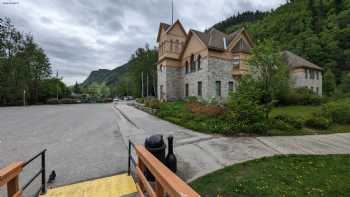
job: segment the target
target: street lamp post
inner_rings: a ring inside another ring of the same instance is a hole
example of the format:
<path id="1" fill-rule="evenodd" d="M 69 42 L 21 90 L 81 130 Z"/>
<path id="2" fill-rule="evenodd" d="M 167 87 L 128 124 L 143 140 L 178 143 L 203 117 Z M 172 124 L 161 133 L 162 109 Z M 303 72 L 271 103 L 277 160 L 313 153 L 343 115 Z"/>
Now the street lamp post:
<path id="1" fill-rule="evenodd" d="M 24 88 L 23 93 L 23 106 L 27 105 L 26 104 L 26 90 Z"/>

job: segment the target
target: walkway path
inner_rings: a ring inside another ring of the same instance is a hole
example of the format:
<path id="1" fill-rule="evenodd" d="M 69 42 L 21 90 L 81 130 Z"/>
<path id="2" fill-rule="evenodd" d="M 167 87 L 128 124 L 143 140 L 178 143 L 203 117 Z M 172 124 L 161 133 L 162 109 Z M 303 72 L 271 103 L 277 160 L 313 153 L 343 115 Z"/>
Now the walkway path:
<path id="1" fill-rule="evenodd" d="M 281 154 L 339 154 L 350 153 L 350 133 L 335 134 L 327 135 L 297 136 L 275 137 L 224 137 L 212 135 L 207 135 L 199 133 L 186 129 L 153 116 L 125 104 L 118 104 L 114 106 L 116 113 L 122 120 L 118 122 L 123 139 L 126 143 L 129 139 L 136 143 L 143 143 L 146 137 L 155 134 L 162 134 L 166 137 L 171 134 L 175 136 L 175 150 L 178 160 L 179 176 L 188 181 L 190 181 L 211 172 L 229 165 L 263 157 Z"/>

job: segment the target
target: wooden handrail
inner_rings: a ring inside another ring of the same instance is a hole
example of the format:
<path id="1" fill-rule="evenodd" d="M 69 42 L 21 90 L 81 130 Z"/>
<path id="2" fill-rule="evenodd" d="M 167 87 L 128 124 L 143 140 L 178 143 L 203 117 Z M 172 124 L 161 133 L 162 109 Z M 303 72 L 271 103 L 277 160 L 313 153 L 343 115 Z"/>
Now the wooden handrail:
<path id="1" fill-rule="evenodd" d="M 165 191 L 171 197 L 200 197 L 200 195 L 196 192 L 188 185 L 162 163 L 147 150 L 144 146 L 140 145 L 136 145 L 135 148 L 138 158 L 138 166 L 137 172 L 139 169 L 142 173 L 145 167 L 152 173 L 156 180 L 155 191 L 157 197 L 163 197 Z M 142 181 L 144 177 L 143 174 L 140 178 L 142 182 L 139 182 L 141 190 L 149 186 L 143 184 L 144 180 Z"/>
<path id="2" fill-rule="evenodd" d="M 8 197 L 20 197 L 21 195 L 21 193 L 19 187 L 19 175 L 22 171 L 24 162 L 20 161 L 21 162 L 14 162 L 2 169 L 0 169 L 0 187 L 5 186 L 3 185 L 7 184 Z"/>

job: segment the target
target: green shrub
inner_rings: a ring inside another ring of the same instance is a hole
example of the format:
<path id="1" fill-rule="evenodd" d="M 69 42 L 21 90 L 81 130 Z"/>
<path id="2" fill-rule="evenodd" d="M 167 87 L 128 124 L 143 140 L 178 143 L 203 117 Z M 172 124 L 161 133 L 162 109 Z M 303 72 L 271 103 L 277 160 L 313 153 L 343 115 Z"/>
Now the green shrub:
<path id="1" fill-rule="evenodd" d="M 144 103 L 145 99 L 143 98 L 138 98 L 137 97 L 136 102 L 140 103 Z"/>
<path id="2" fill-rule="evenodd" d="M 186 98 L 185 101 L 188 102 L 193 102 L 198 101 L 198 98 L 195 96 L 190 96 Z"/>
<path id="3" fill-rule="evenodd" d="M 350 122 L 350 99 L 343 99 L 335 101 L 334 101 L 327 103 L 322 106 L 322 115 L 327 118 L 330 118 L 333 122 L 341 124 L 349 124 Z"/>
<path id="4" fill-rule="evenodd" d="M 152 99 L 148 100 L 148 99 L 144 101 L 145 105 L 145 107 L 148 107 L 154 109 L 159 109 L 160 107 L 160 101 L 156 99 Z"/>
<path id="5" fill-rule="evenodd" d="M 315 116 L 311 118 L 307 120 L 306 119 L 305 125 L 308 127 L 318 129 L 326 129 L 330 127 L 331 125 L 331 120 L 328 119 L 324 117 L 320 116 Z"/>
<path id="6" fill-rule="evenodd" d="M 63 98 L 59 100 L 60 103 L 65 104 L 76 104 L 77 102 L 77 100 L 75 99 L 67 98 Z"/>
<path id="7" fill-rule="evenodd" d="M 276 116 L 269 120 L 269 128 L 271 129 L 275 129 L 283 131 L 289 131 L 298 130 L 302 129 L 302 122 L 301 120 L 289 115 L 285 114 L 283 114 Z"/>
<path id="8" fill-rule="evenodd" d="M 301 87 L 303 88 L 296 88 L 291 90 L 288 94 L 288 96 L 284 97 L 280 100 L 279 99 L 279 104 L 284 105 L 320 105 L 322 102 L 322 97 L 319 96 L 309 89 L 305 87 Z"/>
<path id="9" fill-rule="evenodd" d="M 48 99 L 46 103 L 49 104 L 59 104 L 59 101 L 55 98 L 51 98 L 49 99 Z"/>
<path id="10" fill-rule="evenodd" d="M 259 98 L 261 98 L 261 93 L 258 87 L 259 84 L 250 77 L 245 77 L 241 79 L 240 84 L 236 92 L 231 92 L 229 100 L 227 104 L 229 112 L 226 117 L 232 122 L 232 131 L 235 132 L 263 134 L 267 132 L 267 128 L 265 115 L 264 106 L 259 104 Z"/>

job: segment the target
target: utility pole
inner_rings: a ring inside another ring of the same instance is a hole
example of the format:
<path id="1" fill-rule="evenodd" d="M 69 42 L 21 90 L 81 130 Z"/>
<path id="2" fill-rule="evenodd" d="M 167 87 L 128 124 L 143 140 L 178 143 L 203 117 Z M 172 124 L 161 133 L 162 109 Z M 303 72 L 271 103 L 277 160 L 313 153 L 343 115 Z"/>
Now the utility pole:
<path id="1" fill-rule="evenodd" d="M 26 104 L 26 90 L 24 88 L 23 95 L 23 106 L 27 105 Z"/>
<path id="2" fill-rule="evenodd" d="M 143 76 L 143 72 L 141 72 L 141 97 L 144 97 L 144 83 Z"/>
<path id="3" fill-rule="evenodd" d="M 58 70 L 56 73 L 56 99 L 58 102 Z"/>
<path id="4" fill-rule="evenodd" d="M 148 97 L 149 92 L 148 94 L 149 90 L 149 82 L 148 71 L 147 73 L 147 80 L 146 84 L 147 88 L 145 89 L 147 89 L 146 96 Z"/>

